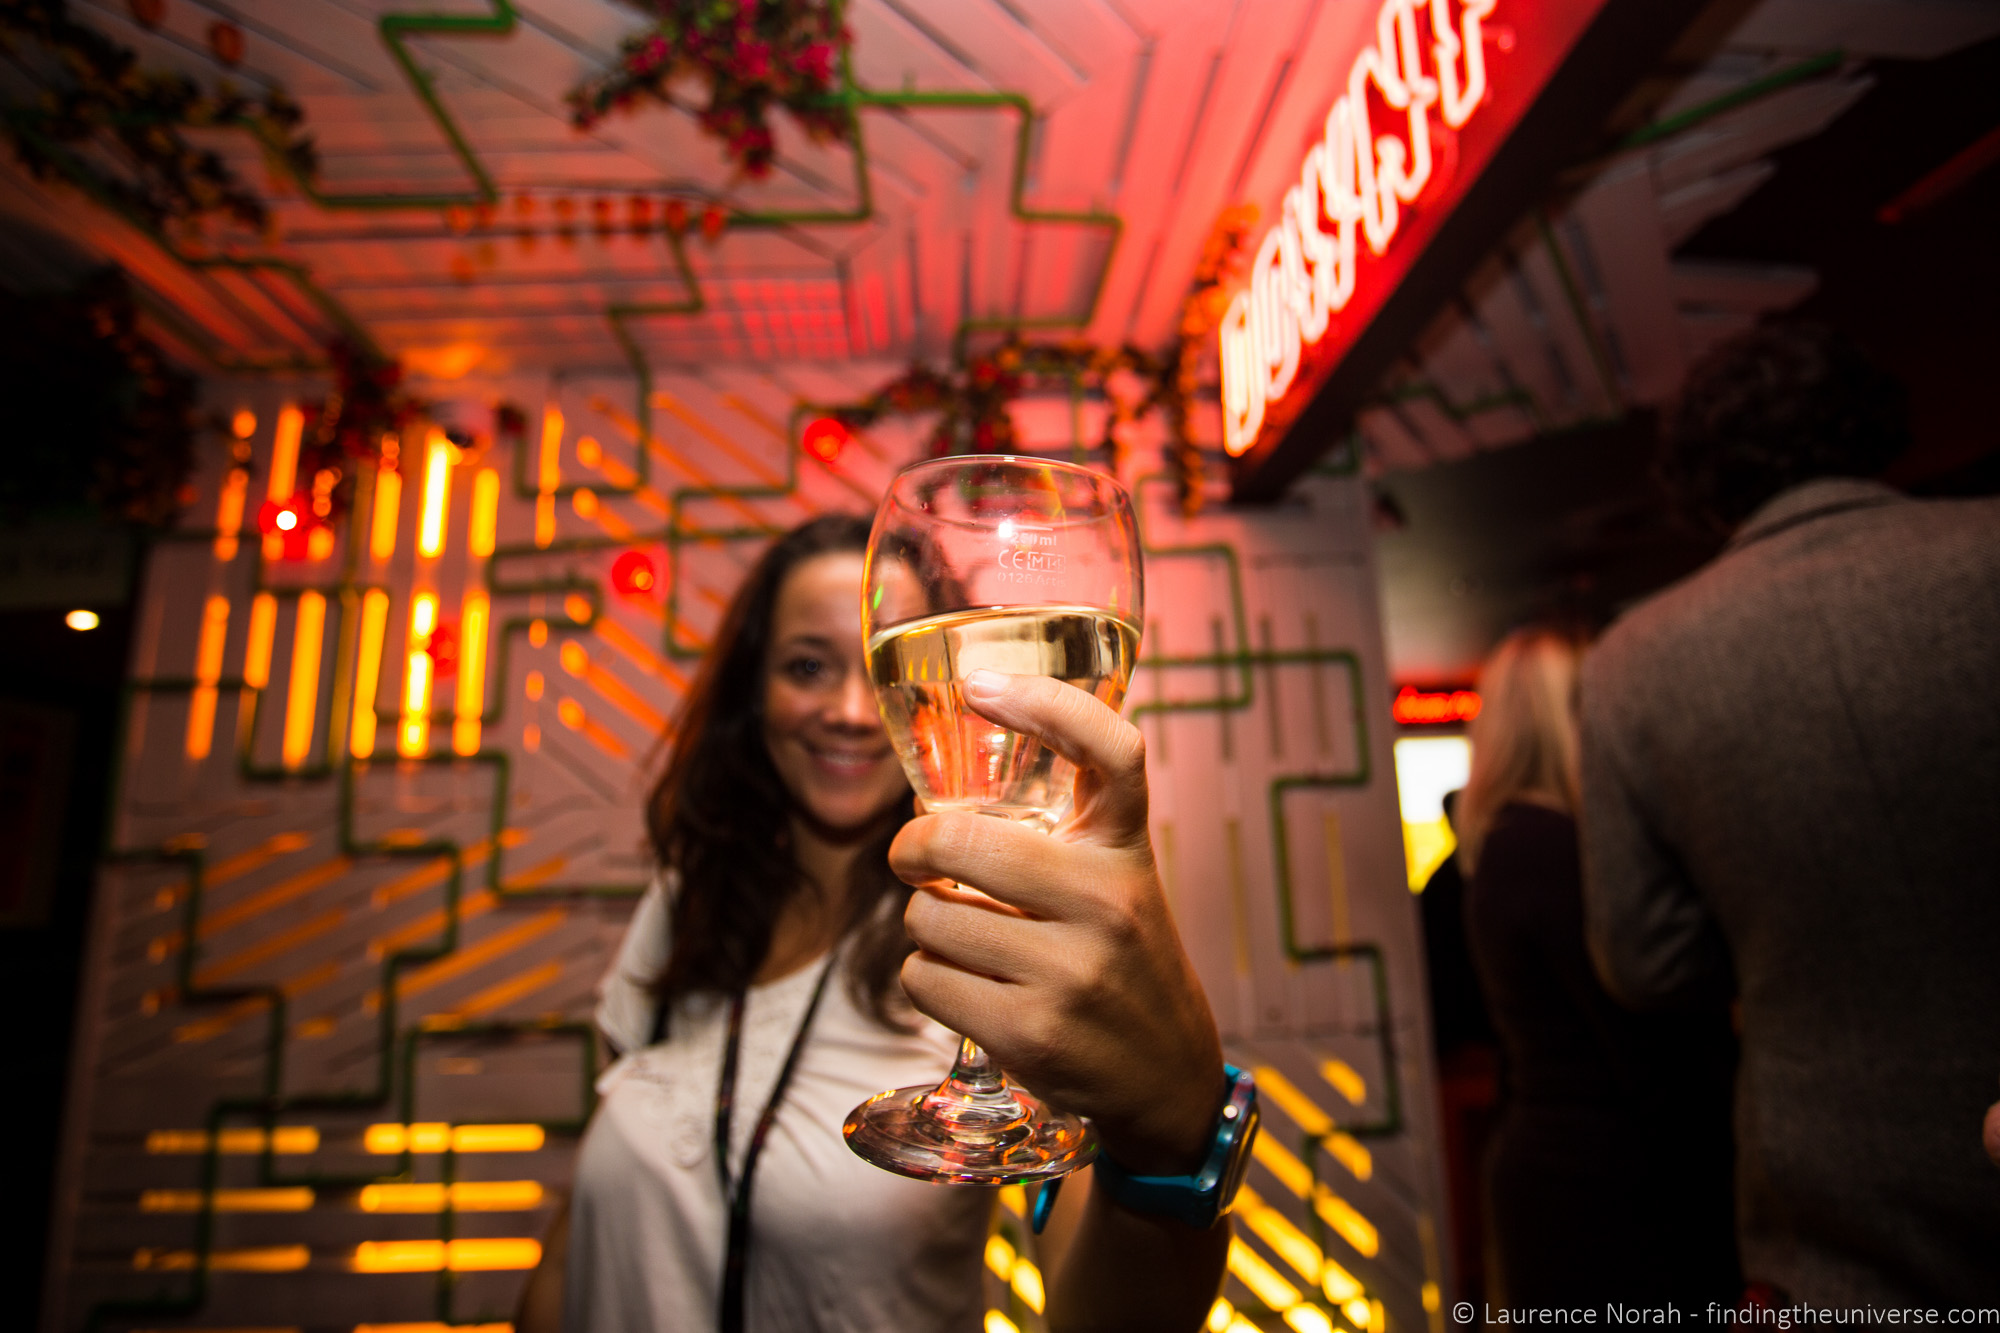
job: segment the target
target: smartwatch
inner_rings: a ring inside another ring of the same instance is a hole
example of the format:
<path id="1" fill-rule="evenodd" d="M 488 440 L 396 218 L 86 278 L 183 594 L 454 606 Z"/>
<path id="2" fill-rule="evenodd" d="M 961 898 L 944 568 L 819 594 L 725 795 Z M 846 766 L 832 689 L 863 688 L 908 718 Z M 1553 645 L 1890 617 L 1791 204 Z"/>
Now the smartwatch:
<path id="1" fill-rule="evenodd" d="M 1231 1207 L 1243 1181 L 1260 1121 L 1254 1078 L 1250 1072 L 1224 1064 L 1230 1094 L 1220 1113 L 1206 1160 L 1192 1175 L 1144 1176 L 1130 1173 L 1101 1150 L 1094 1161 L 1093 1189 L 1101 1189 L 1121 1205 L 1135 1212 L 1166 1216 L 1198 1230 L 1206 1230 Z"/>

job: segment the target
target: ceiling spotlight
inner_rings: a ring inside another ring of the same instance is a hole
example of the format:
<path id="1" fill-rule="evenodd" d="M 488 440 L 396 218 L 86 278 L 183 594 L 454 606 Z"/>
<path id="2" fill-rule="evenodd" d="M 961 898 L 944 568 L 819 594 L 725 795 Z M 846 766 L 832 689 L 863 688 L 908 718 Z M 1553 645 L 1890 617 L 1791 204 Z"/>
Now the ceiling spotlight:
<path id="1" fill-rule="evenodd" d="M 65 624 L 74 631 L 88 631 L 97 628 L 100 623 L 100 617 L 93 611 L 86 609 L 75 609 L 65 615 Z"/>

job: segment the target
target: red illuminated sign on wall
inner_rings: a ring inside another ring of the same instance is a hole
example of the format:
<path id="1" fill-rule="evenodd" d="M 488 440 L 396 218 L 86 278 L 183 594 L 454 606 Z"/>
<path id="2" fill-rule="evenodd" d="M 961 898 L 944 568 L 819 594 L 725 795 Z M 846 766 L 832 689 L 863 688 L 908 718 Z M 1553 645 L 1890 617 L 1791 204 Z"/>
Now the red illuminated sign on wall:
<path id="1" fill-rule="evenodd" d="M 1406 685 L 1397 694 L 1392 704 L 1392 716 L 1395 722 L 1404 725 L 1435 725 L 1468 722 L 1477 717 L 1482 707 L 1482 698 L 1475 690 L 1465 689 L 1425 691 Z"/>
<path id="2" fill-rule="evenodd" d="M 1501 0 L 1383 0 L 1349 67 L 1347 78 L 1255 254 L 1247 287 L 1233 298 L 1218 332 L 1226 451 L 1240 457 L 1289 424 L 1376 314 L 1554 75 L 1605 0 L 1507 0 L 1503 13 Z"/>

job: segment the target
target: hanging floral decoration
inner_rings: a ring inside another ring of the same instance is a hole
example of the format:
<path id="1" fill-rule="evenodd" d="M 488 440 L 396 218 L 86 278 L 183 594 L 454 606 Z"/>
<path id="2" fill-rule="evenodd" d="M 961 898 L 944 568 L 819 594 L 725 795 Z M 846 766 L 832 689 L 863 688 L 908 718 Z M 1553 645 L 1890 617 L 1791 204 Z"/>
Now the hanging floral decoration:
<path id="1" fill-rule="evenodd" d="M 326 348 L 335 382 L 321 401 L 304 405 L 306 419 L 297 462 L 297 489 L 289 499 L 266 501 L 256 516 L 260 531 L 281 537 L 283 559 L 321 558 L 332 550 L 332 528 L 351 507 L 360 463 L 371 463 L 386 469 L 398 469 L 401 433 L 426 412 L 426 405 L 402 388 L 403 370 L 397 362 L 349 342 L 336 341 Z"/>
<path id="2" fill-rule="evenodd" d="M 1158 374 L 1157 361 L 1133 346 L 1104 349 L 1082 344 L 1026 344 L 1012 337 L 997 348 L 943 372 L 918 364 L 859 403 L 840 406 L 828 414 L 850 429 L 866 427 L 890 415 L 937 414 L 926 447 L 930 456 L 1011 451 L 1018 447 L 1016 426 L 1009 405 L 1029 391 L 1076 391 L 1104 399 L 1110 406 L 1102 434 L 1092 447 L 1102 452 L 1115 471 L 1122 465 L 1124 450 L 1119 428 L 1144 414 L 1148 397 L 1144 383 Z M 1121 393 L 1120 371 L 1133 372 L 1138 393 Z"/>
<path id="3" fill-rule="evenodd" d="M 193 225 L 212 214 L 260 234 L 269 226 L 269 210 L 217 153 L 192 145 L 184 130 L 227 127 L 250 128 L 286 171 L 303 180 L 317 172 L 317 157 L 311 138 L 300 131 L 304 113 L 279 89 L 244 93 L 225 85 L 210 92 L 182 74 L 141 69 L 135 53 L 69 16 L 66 0 L 5 0 L 0 5 L 0 45 L 40 86 L 39 105 L 8 107 L 3 126 L 19 161 L 41 180 L 64 178 L 59 157 L 103 146 L 117 166 L 93 173 L 111 205 L 156 230 L 171 224 Z"/>
<path id="4" fill-rule="evenodd" d="M 642 97 L 680 107 L 674 86 L 691 77 L 707 84 L 707 105 L 690 108 L 705 131 L 720 140 L 745 176 L 762 180 L 774 164 L 775 142 L 770 117 L 773 106 L 783 106 L 815 140 L 846 143 L 852 135 L 849 113 L 833 96 L 837 71 L 852 38 L 829 0 L 633 0 L 635 7 L 654 15 L 654 25 L 623 40 L 617 65 L 571 91 L 567 98 L 576 127 L 587 130 L 616 110 L 629 109 Z"/>
<path id="5" fill-rule="evenodd" d="M 936 415 L 926 447 L 930 456 L 1013 451 L 1019 447 L 1010 403 L 1030 392 L 1073 392 L 1099 399 L 1107 407 L 1098 439 L 1090 446 L 1116 476 L 1124 470 L 1126 427 L 1157 411 L 1165 415 L 1164 460 L 1175 482 L 1182 511 L 1190 518 L 1202 508 L 1204 475 L 1202 451 L 1194 438 L 1191 407 L 1212 375 L 1212 335 L 1245 271 L 1244 250 L 1257 216 L 1254 206 L 1244 205 L 1225 211 L 1208 237 L 1168 353 L 1157 357 L 1130 345 L 1102 349 L 1085 344 L 1028 344 L 1014 338 L 945 372 L 918 364 L 862 401 L 833 408 L 827 415 L 850 430 L 867 427 L 890 415 Z"/>

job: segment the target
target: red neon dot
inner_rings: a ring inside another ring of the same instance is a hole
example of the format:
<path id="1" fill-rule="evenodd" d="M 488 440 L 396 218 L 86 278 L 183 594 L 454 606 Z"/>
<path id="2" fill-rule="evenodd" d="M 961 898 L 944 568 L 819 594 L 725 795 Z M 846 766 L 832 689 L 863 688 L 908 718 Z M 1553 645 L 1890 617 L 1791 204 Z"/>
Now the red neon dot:
<path id="1" fill-rule="evenodd" d="M 802 444 L 807 451 L 823 461 L 830 463 L 836 460 L 851 438 L 849 430 L 842 422 L 832 417 L 819 417 L 808 423 L 804 430 Z"/>
<path id="2" fill-rule="evenodd" d="M 612 567 L 611 578 L 614 589 L 623 596 L 643 596 L 651 593 L 657 582 L 656 570 L 651 559 L 641 551 L 629 550 L 617 557 Z"/>

